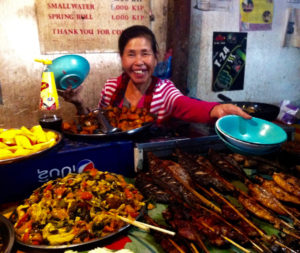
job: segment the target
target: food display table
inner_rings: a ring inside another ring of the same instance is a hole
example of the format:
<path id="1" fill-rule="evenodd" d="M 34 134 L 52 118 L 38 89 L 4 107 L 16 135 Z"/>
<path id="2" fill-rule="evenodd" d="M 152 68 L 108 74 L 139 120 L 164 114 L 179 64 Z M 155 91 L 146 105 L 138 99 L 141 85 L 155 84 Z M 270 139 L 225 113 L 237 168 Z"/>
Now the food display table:
<path id="1" fill-rule="evenodd" d="M 62 177 L 71 172 L 81 172 L 85 169 L 93 166 L 99 170 L 112 172 L 123 175 L 130 178 L 135 176 L 135 173 L 142 169 L 145 164 L 145 155 L 149 150 L 159 157 L 167 157 L 172 154 L 175 148 L 180 148 L 198 153 L 206 153 L 209 148 L 216 150 L 222 150 L 227 149 L 215 133 L 213 127 L 196 124 L 183 124 L 171 133 L 158 130 L 158 135 L 157 131 L 144 133 L 142 137 L 129 140 L 120 140 L 106 141 L 96 140 L 92 141 L 72 140 L 65 137 L 60 146 L 42 155 L 29 160 L 25 160 L 12 164 L 0 165 L 1 170 L 0 189 L 2 193 L 0 197 L 0 204 L 24 199 L 36 188 L 48 181 L 58 177 Z M 121 234 L 112 241 L 104 245 L 99 245 L 100 247 L 104 246 L 113 249 L 129 249 L 135 252 L 152 252 L 157 253 L 164 252 L 161 247 L 155 240 L 152 234 L 142 231 L 132 226 L 126 233 Z M 148 211 L 149 216 L 157 221 L 163 221 L 162 212 L 167 206 L 163 204 L 157 204 L 154 209 Z M 289 139 L 293 138 L 294 129 L 291 127 L 284 127 Z M 210 248 L 210 252 L 228 252 L 228 248 L 224 250 L 220 249 Z M 230 251 L 235 252 L 242 252 L 231 246 Z"/>

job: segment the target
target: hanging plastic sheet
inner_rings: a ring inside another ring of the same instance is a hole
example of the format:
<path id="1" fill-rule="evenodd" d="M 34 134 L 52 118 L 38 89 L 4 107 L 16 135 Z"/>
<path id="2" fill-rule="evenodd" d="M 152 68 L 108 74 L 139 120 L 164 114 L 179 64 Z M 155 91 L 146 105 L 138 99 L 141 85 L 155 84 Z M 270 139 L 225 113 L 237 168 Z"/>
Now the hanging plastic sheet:
<path id="1" fill-rule="evenodd" d="M 300 9 L 294 8 L 288 8 L 286 12 L 285 29 L 284 31 L 283 44 L 284 47 L 300 47 Z"/>
<path id="2" fill-rule="evenodd" d="M 195 5 L 193 6 L 195 10 L 196 9 L 202 11 L 229 11 L 231 7 L 232 1 L 233 0 L 195 0 Z"/>

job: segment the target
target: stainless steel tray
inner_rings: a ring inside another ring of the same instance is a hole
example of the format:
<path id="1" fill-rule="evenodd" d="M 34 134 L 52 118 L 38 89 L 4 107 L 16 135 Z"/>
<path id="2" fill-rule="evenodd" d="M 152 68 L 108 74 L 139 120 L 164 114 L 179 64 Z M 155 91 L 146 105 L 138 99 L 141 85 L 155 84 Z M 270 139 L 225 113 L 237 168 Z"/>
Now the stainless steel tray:
<path id="1" fill-rule="evenodd" d="M 73 133 L 69 131 L 64 130 L 63 133 L 66 137 L 83 139 L 98 139 L 109 140 L 117 138 L 129 138 L 145 131 L 154 124 L 154 120 L 153 122 L 150 122 L 146 123 L 141 127 L 133 129 L 126 131 L 122 131 L 119 129 L 117 129 L 111 132 L 105 133 L 104 134 L 105 130 L 103 133 L 87 134 L 79 134 Z M 98 117 L 98 121 L 101 129 L 107 129 L 107 126 L 105 126 L 102 118 L 106 116 L 102 115 L 102 117 Z M 94 112 L 103 113 L 100 109 L 96 109 L 92 111 Z"/>
<path id="2" fill-rule="evenodd" d="M 91 240 L 86 242 L 74 244 L 62 245 L 57 246 L 39 245 L 34 245 L 26 244 L 17 239 L 15 240 L 17 249 L 27 252 L 34 252 L 38 253 L 51 252 L 64 252 L 67 250 L 81 251 L 85 251 L 90 250 L 96 247 L 100 247 L 108 244 L 113 242 L 117 237 L 122 235 L 127 232 L 127 230 L 133 225 L 127 224 L 115 232 L 112 233 L 104 237 L 99 238 Z M 140 219 L 142 216 L 146 211 L 146 206 L 144 206 L 140 211 L 139 215 L 137 216 L 136 220 Z"/>
<path id="3" fill-rule="evenodd" d="M 51 131 L 56 133 L 58 137 L 57 142 L 53 146 L 46 149 L 42 150 L 39 151 L 28 155 L 22 156 L 6 159 L 0 160 L 0 165 L 13 163 L 18 162 L 24 160 L 30 159 L 34 157 L 39 156 L 59 146 L 62 140 L 62 135 L 61 133 L 51 129 L 52 130 L 43 128 L 45 129 L 42 130 L 47 131 Z"/>

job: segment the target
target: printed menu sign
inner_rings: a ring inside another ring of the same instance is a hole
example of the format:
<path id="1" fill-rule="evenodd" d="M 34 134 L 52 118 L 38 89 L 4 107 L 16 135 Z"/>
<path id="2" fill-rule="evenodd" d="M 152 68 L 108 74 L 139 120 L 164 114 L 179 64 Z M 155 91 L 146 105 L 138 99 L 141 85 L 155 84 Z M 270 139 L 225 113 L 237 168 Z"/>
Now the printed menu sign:
<path id="1" fill-rule="evenodd" d="M 77 53 L 100 52 L 117 52 L 117 41 L 120 34 L 126 27 L 136 24 L 150 26 L 150 20 L 149 16 L 150 10 L 150 0 L 42 0 L 36 0 L 36 10 L 38 22 L 39 35 L 41 54 L 60 53 Z"/>
<path id="2" fill-rule="evenodd" d="M 218 91 L 237 90 L 242 90 L 244 85 L 244 73 L 245 69 L 246 53 L 247 33 L 221 32 L 213 32 L 213 81 L 212 90 L 216 92 Z"/>

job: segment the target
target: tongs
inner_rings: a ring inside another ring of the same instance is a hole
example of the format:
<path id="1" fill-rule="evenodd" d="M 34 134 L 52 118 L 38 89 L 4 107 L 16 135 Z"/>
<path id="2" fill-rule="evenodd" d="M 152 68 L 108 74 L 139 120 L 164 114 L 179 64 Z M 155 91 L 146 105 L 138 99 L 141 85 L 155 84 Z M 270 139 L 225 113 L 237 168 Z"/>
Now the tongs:
<path id="1" fill-rule="evenodd" d="M 99 110 L 98 114 L 97 114 L 98 116 L 97 117 L 99 122 L 101 126 L 101 131 L 105 134 L 109 134 L 114 133 L 120 131 L 120 129 L 112 126 L 107 119 L 103 113 L 103 111 Z"/>

